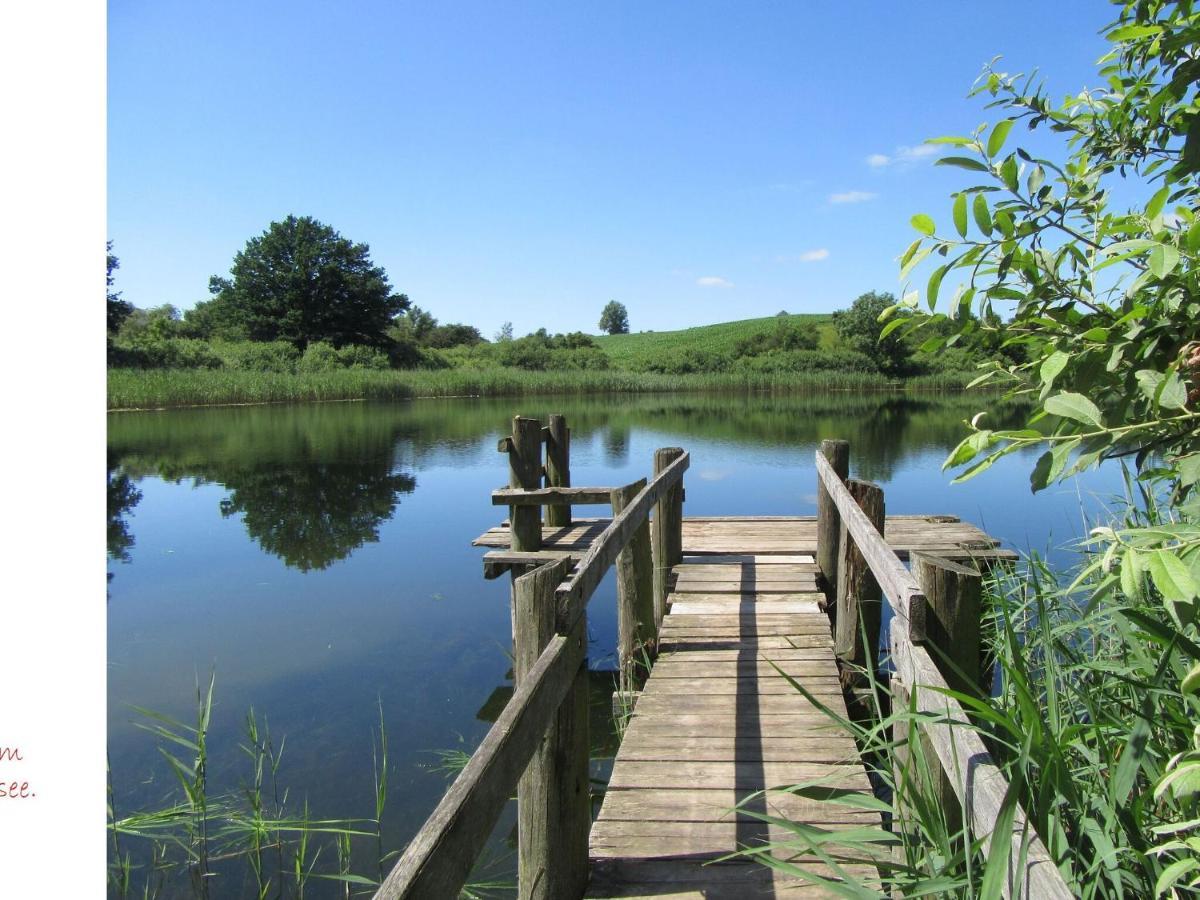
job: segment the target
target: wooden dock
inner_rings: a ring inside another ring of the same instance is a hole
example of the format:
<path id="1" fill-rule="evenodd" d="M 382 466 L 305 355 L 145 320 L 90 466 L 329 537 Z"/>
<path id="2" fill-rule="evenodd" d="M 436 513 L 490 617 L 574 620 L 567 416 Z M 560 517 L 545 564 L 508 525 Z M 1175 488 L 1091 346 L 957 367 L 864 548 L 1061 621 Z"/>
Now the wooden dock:
<path id="1" fill-rule="evenodd" d="M 966 809 L 967 826 L 986 848 L 1003 841 L 1011 868 L 1001 890 L 1006 897 L 1070 897 L 1052 859 L 1020 809 L 1001 816 L 1008 784 L 949 689 L 981 693 L 991 677 L 981 654 L 979 601 L 983 570 L 1014 555 L 973 525 L 944 515 L 886 515 L 880 486 L 849 478 L 846 442 L 825 441 L 817 455 L 818 516 L 683 517 L 683 478 L 690 456 L 678 447 L 656 451 L 653 478 L 618 487 L 570 487 L 569 432 L 560 416 L 547 426 L 518 416 L 497 449 L 509 455 L 510 485 L 492 493 L 492 504 L 509 507 L 509 519 L 476 538 L 489 579 L 511 572 L 515 691 L 483 742 L 377 892 L 376 899 L 456 897 L 514 788 L 518 798 L 518 897 L 523 898 L 725 898 L 842 896 L 847 880 L 891 891 L 875 862 L 892 852 L 858 746 L 836 719 L 871 720 L 876 689 L 923 714 L 922 741 L 906 745 L 935 771 L 935 801 L 945 810 Z M 617 579 L 619 704 L 628 717 L 602 804 L 593 822 L 588 769 L 586 622 L 587 603 L 610 568 Z M 829 832 L 868 826 L 872 843 L 839 860 L 792 841 L 788 823 Z M 881 659 L 880 636 L 886 632 L 896 673 L 873 687 L 863 678 Z M 609 504 L 611 517 L 573 518 L 573 505 Z M 824 802 L 811 791 L 786 790 L 800 784 L 835 790 L 845 802 Z M 769 866 L 738 851 L 757 847 L 783 865 Z M 954 663 L 945 673 L 926 647 Z M 893 613 L 883 628 L 884 601 Z"/>
<path id="2" fill-rule="evenodd" d="M 789 837 L 760 817 L 769 815 L 830 829 L 879 824 L 878 813 L 811 801 L 785 792 L 762 794 L 766 789 L 814 781 L 871 795 L 871 787 L 852 738 L 801 696 L 779 671 L 791 677 L 836 714 L 847 715 L 816 563 L 816 517 L 685 517 L 682 522 L 683 563 L 672 567 L 657 660 L 635 703 L 589 843 L 590 880 L 587 897 L 721 898 L 826 895 L 825 890 L 743 858 L 718 862 L 744 847 Z M 955 558 L 1009 558 L 1013 555 L 976 527 L 951 516 L 896 516 L 887 518 L 885 534 L 898 556 L 921 550 Z M 576 519 L 571 526 L 543 528 L 541 557 L 580 559 L 611 520 L 607 518 Z M 492 566 L 529 561 L 528 555 L 509 551 L 509 527 L 504 523 L 476 539 L 475 544 L 495 549 L 484 558 Z M 792 862 L 808 870 L 825 871 L 810 860 Z"/>

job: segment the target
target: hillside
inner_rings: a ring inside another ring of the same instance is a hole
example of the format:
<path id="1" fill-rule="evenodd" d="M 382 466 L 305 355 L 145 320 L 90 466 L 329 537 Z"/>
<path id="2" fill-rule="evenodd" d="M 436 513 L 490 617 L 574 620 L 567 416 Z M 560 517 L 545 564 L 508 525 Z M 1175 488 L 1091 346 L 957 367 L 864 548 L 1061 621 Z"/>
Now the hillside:
<path id="1" fill-rule="evenodd" d="M 638 370 L 653 359 L 685 349 L 732 355 L 738 341 L 757 334 L 773 332 L 780 320 L 777 315 L 670 331 L 635 333 L 595 337 L 596 343 L 610 359 L 614 368 Z M 787 318 L 794 323 L 816 322 L 821 332 L 821 349 L 833 349 L 837 343 L 830 314 L 794 314 Z"/>

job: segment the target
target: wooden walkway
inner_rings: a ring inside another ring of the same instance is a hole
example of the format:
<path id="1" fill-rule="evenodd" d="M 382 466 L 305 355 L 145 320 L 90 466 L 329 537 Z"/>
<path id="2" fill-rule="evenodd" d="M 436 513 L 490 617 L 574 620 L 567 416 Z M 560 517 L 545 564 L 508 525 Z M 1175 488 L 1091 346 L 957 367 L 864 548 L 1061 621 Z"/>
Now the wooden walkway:
<path id="1" fill-rule="evenodd" d="M 818 608 L 815 517 L 684 518 L 682 563 L 672 569 L 658 658 L 634 709 L 619 750 L 603 804 L 590 832 L 588 897 L 723 898 L 832 895 L 827 890 L 745 859 L 717 861 L 745 846 L 788 839 L 786 832 L 764 823 L 755 812 L 830 829 L 880 823 L 877 814 L 782 793 L 759 795 L 764 789 L 816 780 L 870 796 L 871 788 L 852 739 L 801 696 L 773 666 L 772 662 L 841 716 L 846 715 L 827 615 Z M 886 520 L 885 537 L 901 557 L 918 549 L 954 558 L 1011 556 L 979 529 L 948 516 L 892 516 Z M 486 557 L 498 565 L 537 557 L 581 556 L 610 519 L 586 519 L 564 528 L 543 528 L 543 549 L 531 555 L 496 549 Z M 507 549 L 510 529 L 501 526 L 478 538 L 478 545 Z M 829 872 L 809 857 L 792 861 L 807 870 Z M 774 853 L 786 860 L 794 855 L 782 847 Z"/>

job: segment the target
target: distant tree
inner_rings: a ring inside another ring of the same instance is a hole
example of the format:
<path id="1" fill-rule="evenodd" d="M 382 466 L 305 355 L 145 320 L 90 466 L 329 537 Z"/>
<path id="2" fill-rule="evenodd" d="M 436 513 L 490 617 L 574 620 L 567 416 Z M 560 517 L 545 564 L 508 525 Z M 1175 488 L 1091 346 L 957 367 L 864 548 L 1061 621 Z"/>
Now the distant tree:
<path id="1" fill-rule="evenodd" d="M 427 311 L 416 305 L 412 305 L 406 310 L 405 314 L 398 319 L 397 323 L 401 330 L 406 332 L 409 338 L 418 344 L 425 344 L 430 336 L 439 326 L 437 318 Z"/>
<path id="2" fill-rule="evenodd" d="M 479 330 L 473 326 L 457 323 L 450 323 L 438 326 L 428 333 L 424 341 L 425 345 L 437 349 L 444 349 L 457 346 L 473 346 L 483 342 L 483 337 Z"/>
<path id="3" fill-rule="evenodd" d="M 505 321 L 502 325 L 498 332 L 495 334 L 494 339 L 497 343 L 509 341 L 513 341 L 513 325 L 511 321 Z"/>
<path id="4" fill-rule="evenodd" d="M 119 259 L 112 253 L 113 243 L 110 239 L 106 244 L 107 264 L 106 284 L 107 288 L 107 330 L 110 334 L 118 331 L 122 323 L 133 312 L 133 305 L 121 299 L 121 292 L 114 292 L 112 288 L 115 281 L 113 273 L 119 266 Z"/>
<path id="5" fill-rule="evenodd" d="M 212 277 L 209 291 L 215 295 L 220 320 L 243 331 L 250 340 L 287 340 L 303 350 L 309 342 L 324 340 L 338 347 L 349 345 L 387 346 L 386 332 L 395 317 L 410 306 L 406 295 L 393 293 L 384 269 L 371 264 L 368 245 L 347 240 L 334 229 L 310 217 L 288 216 L 284 221 L 271 223 L 261 236 L 251 239 L 235 257 L 229 278 Z"/>
<path id="6" fill-rule="evenodd" d="M 603 309 L 599 323 L 600 329 L 610 334 L 624 334 L 629 332 L 629 325 L 628 314 L 625 306 L 617 301 L 610 301 Z"/>
<path id="7" fill-rule="evenodd" d="M 908 348 L 896 333 L 889 334 L 881 340 L 880 336 L 885 324 L 878 320 L 882 313 L 896 304 L 896 298 L 890 293 L 879 293 L 872 291 L 859 296 L 848 310 L 834 311 L 833 322 L 838 334 L 849 348 L 869 356 L 883 372 L 893 374 L 902 370 L 908 359 Z"/>

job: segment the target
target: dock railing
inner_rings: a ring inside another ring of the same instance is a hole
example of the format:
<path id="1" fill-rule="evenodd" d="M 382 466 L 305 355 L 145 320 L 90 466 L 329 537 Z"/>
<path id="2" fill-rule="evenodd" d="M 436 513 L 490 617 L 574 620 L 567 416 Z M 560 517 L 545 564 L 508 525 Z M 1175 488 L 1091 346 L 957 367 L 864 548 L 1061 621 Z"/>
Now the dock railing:
<path id="1" fill-rule="evenodd" d="M 509 454 L 510 487 L 493 492 L 493 504 L 510 506 L 511 547 L 503 566 L 513 573 L 514 694 L 474 754 L 376 892 L 376 900 L 456 898 L 514 790 L 518 801 L 518 897 L 582 898 L 588 880 L 588 837 L 591 821 L 589 766 L 586 605 L 608 569 L 616 564 L 622 690 L 633 688 L 632 659 L 640 646 L 653 652 L 664 609 L 666 573 L 682 559 L 683 476 L 690 456 L 678 447 L 656 450 L 654 478 L 618 488 L 571 488 L 569 470 L 569 432 L 562 417 L 552 417 L 546 430 L 534 419 L 515 417 L 512 436 L 501 439 L 498 449 Z M 541 506 L 547 506 L 546 527 L 572 527 L 571 505 L 610 503 L 614 516 L 584 554 L 543 552 Z M 548 444 L 547 465 L 541 463 L 541 444 Z M 494 563 L 489 574 L 500 574 Z"/>
<path id="2" fill-rule="evenodd" d="M 1022 808 L 1018 804 L 1008 826 L 1000 830 L 1006 804 L 1011 807 L 1010 786 L 959 702 L 947 691 L 979 691 L 990 684 L 990 673 L 980 657 L 980 571 L 960 562 L 917 552 L 910 553 L 911 573 L 888 544 L 883 536 L 884 512 L 883 490 L 871 483 L 848 478 L 849 446 L 845 441 L 824 441 L 816 456 L 818 479 L 818 564 L 833 605 L 835 652 L 844 663 L 843 685 L 854 692 L 856 672 L 877 662 L 883 597 L 891 605 L 890 655 L 896 670 L 890 684 L 894 704 L 913 702 L 917 710 L 928 715 L 920 725 L 921 736 L 910 734 L 909 753 L 926 753 L 930 770 L 942 774 L 943 809 L 964 809 L 970 830 L 988 852 L 996 840 L 1008 843 L 1009 867 L 1004 889 L 1005 897 L 1068 898 L 1073 896 Z M 934 660 L 928 649 L 932 645 L 946 665 Z"/>

